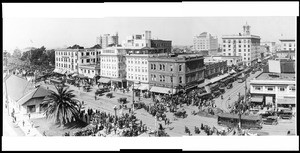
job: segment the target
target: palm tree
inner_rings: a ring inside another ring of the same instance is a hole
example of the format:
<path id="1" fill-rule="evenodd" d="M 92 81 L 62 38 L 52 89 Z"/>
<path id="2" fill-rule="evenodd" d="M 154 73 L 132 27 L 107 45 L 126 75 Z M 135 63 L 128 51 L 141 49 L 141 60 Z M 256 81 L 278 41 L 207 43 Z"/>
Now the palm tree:
<path id="1" fill-rule="evenodd" d="M 46 118 L 53 118 L 55 122 L 56 123 L 65 124 L 68 122 L 74 117 L 78 120 L 79 116 L 81 105 L 79 100 L 75 99 L 75 95 L 73 93 L 74 90 L 67 90 L 68 88 L 60 86 L 60 87 L 55 86 L 57 91 L 57 92 L 50 90 L 50 95 L 47 96 L 43 102 L 43 105 L 47 107 L 46 108 L 45 115 L 46 113 Z"/>

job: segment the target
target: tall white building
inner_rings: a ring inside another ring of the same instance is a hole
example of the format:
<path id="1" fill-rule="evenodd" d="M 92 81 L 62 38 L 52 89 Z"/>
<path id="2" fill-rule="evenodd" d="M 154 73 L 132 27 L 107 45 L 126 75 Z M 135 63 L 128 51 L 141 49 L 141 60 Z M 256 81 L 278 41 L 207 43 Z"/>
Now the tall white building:
<path id="1" fill-rule="evenodd" d="M 127 86 L 126 81 L 126 60 L 124 55 L 126 54 L 126 50 L 122 47 L 107 47 L 109 48 L 101 49 L 100 60 L 100 68 L 101 66 L 100 77 L 101 75 L 100 81 L 101 83 L 101 78 L 105 78 L 110 80 L 111 82 L 117 86 L 122 88 Z"/>
<path id="2" fill-rule="evenodd" d="M 235 35 L 228 35 L 222 36 L 222 51 L 224 56 L 242 56 L 243 64 L 246 65 L 250 65 L 255 63 L 258 59 L 260 54 L 259 52 L 260 40 L 260 36 L 250 35 L 250 26 L 246 23 L 247 24 L 243 26 L 243 34 Z"/>
<path id="3" fill-rule="evenodd" d="M 110 46 L 111 45 L 115 45 L 117 46 L 119 42 L 118 43 L 119 36 L 118 38 L 118 33 L 115 34 L 117 35 L 112 35 L 108 34 L 100 35 L 100 37 L 97 37 L 97 44 L 101 45 L 102 48 L 105 48 Z"/>
<path id="4" fill-rule="evenodd" d="M 147 47 L 151 47 L 151 31 L 146 31 L 142 34 L 136 34 L 125 37 L 127 38 L 122 42 L 122 46 L 125 47 L 141 47 L 139 48 Z"/>
<path id="5" fill-rule="evenodd" d="M 198 51 L 208 51 L 208 54 L 216 54 L 216 53 L 218 49 L 218 38 L 216 37 L 214 37 L 210 34 L 206 32 L 201 33 L 200 35 L 194 36 L 193 43 L 193 50 Z"/>

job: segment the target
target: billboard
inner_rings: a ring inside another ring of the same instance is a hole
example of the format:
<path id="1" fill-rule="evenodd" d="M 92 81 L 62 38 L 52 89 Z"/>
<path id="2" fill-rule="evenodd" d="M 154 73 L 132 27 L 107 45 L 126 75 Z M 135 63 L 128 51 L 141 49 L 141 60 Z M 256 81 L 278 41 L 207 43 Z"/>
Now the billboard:
<path id="1" fill-rule="evenodd" d="M 269 72 L 272 73 L 281 73 L 281 68 L 280 61 L 278 60 L 268 60 Z"/>

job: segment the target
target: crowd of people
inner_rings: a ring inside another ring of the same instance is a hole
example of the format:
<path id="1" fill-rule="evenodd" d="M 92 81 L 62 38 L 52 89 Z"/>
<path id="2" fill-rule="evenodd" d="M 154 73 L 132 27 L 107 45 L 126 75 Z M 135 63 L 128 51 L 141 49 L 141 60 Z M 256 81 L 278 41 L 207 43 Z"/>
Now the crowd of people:
<path id="1" fill-rule="evenodd" d="M 207 136 L 214 135 L 214 134 L 218 136 L 225 136 L 229 134 L 229 133 L 233 131 L 233 128 L 228 127 L 227 129 L 219 130 L 213 126 L 214 127 L 212 127 L 208 125 L 204 125 L 202 122 L 200 128 L 196 126 L 194 128 L 194 133 L 197 134 L 201 134 L 199 133 L 204 132 Z M 189 128 L 185 126 L 185 133 L 189 134 L 187 135 L 192 135 L 190 130 Z"/>
<path id="2" fill-rule="evenodd" d="M 98 110 L 88 109 L 87 112 L 87 116 L 88 114 L 91 121 L 92 121 L 93 127 L 85 130 L 81 130 L 74 133 L 73 136 L 101 136 L 105 135 L 114 134 L 120 136 L 130 137 L 137 136 L 144 132 L 148 130 L 146 125 L 142 123 L 142 121 L 137 119 L 135 115 L 132 113 L 123 113 L 122 115 L 118 116 Z M 66 132 L 65 136 L 69 136 L 71 134 L 67 133 Z"/>

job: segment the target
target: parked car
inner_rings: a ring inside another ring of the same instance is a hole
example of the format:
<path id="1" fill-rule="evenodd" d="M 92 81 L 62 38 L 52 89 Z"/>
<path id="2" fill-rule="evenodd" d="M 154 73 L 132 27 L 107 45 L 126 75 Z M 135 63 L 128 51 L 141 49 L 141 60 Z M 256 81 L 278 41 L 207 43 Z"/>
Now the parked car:
<path id="1" fill-rule="evenodd" d="M 263 124 L 272 125 L 277 125 L 278 123 L 278 116 L 269 116 L 263 120 Z"/>
<path id="2" fill-rule="evenodd" d="M 113 93 L 108 93 L 107 92 L 106 97 L 111 98 L 113 97 Z"/>
<path id="3" fill-rule="evenodd" d="M 260 114 L 262 117 L 262 118 L 266 118 L 270 116 L 274 116 L 275 114 L 275 112 L 273 111 L 266 111 Z"/>

